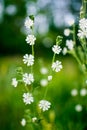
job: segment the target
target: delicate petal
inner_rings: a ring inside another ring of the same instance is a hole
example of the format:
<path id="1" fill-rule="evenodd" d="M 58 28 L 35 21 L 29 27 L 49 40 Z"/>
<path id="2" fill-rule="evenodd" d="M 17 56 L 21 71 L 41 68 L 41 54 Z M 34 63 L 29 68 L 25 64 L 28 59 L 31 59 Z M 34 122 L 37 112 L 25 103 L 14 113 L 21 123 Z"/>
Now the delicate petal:
<path id="1" fill-rule="evenodd" d="M 62 52 L 64 56 L 65 54 L 66 56 L 67 50 L 67 49 L 68 48 L 64 47 Z"/>
<path id="2" fill-rule="evenodd" d="M 26 42 L 30 45 L 34 45 L 35 43 L 36 37 L 33 35 L 28 35 L 26 38 Z"/>
<path id="3" fill-rule="evenodd" d="M 53 62 L 52 67 L 53 71 L 58 72 L 62 69 L 62 67 L 61 62 L 57 60 L 56 62 Z"/>
<path id="4" fill-rule="evenodd" d="M 17 87 L 18 83 L 18 82 L 15 77 L 14 79 L 13 77 L 12 81 L 12 85 L 15 87 Z"/>
<path id="5" fill-rule="evenodd" d="M 49 109 L 51 105 L 51 103 L 50 102 L 45 100 L 41 100 L 39 103 L 39 108 L 43 111 L 45 111 Z"/>
<path id="6" fill-rule="evenodd" d="M 66 45 L 70 51 L 71 49 L 72 51 L 74 44 L 72 40 L 66 40 Z"/>
<path id="7" fill-rule="evenodd" d="M 77 36 L 81 39 L 83 39 L 85 36 L 87 39 L 87 19 L 83 18 L 81 20 L 80 18 L 79 25 L 80 30 L 79 28 Z"/>
<path id="8" fill-rule="evenodd" d="M 25 84 L 25 85 L 29 85 L 34 82 L 34 79 L 33 74 L 29 73 L 31 74 L 26 73 L 24 74 L 23 75 L 23 80 Z"/>
<path id="9" fill-rule="evenodd" d="M 24 24 L 27 29 L 30 29 L 33 25 L 34 24 L 33 20 L 31 20 L 28 16 L 25 20 L 25 23 Z"/>
<path id="10" fill-rule="evenodd" d="M 30 54 L 31 55 L 26 54 L 23 56 L 23 60 L 24 64 L 27 64 L 27 66 L 32 66 L 34 63 L 34 56 Z"/>
<path id="11" fill-rule="evenodd" d="M 34 99 L 31 93 L 24 93 L 23 96 L 23 102 L 27 105 L 28 104 L 32 104 L 30 103 L 34 102 Z"/>
<path id="12" fill-rule="evenodd" d="M 64 35 L 67 36 L 71 35 L 70 34 L 70 29 L 65 29 L 64 31 Z"/>
<path id="13" fill-rule="evenodd" d="M 52 47 L 52 51 L 56 54 L 59 54 L 60 53 L 62 49 L 59 47 L 61 46 L 55 45 Z"/>
<path id="14" fill-rule="evenodd" d="M 24 126 L 26 125 L 26 121 L 24 117 L 21 121 L 21 125 Z"/>

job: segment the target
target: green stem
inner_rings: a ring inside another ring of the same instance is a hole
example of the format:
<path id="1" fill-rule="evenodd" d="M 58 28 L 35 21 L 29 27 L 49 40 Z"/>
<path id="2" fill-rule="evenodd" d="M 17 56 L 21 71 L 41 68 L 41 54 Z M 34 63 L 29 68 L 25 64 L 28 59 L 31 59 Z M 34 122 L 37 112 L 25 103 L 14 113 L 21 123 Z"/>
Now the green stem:
<path id="1" fill-rule="evenodd" d="M 52 65 L 55 60 L 55 58 L 56 54 L 54 53 L 52 60 Z"/>
<path id="2" fill-rule="evenodd" d="M 83 15 L 85 18 L 86 14 L 86 1 L 84 0 L 82 0 L 82 4 L 83 10 Z"/>
<path id="3" fill-rule="evenodd" d="M 76 45 L 76 40 L 75 29 L 75 24 L 73 24 L 73 37 L 74 45 Z"/>
<path id="4" fill-rule="evenodd" d="M 34 57 L 34 45 L 32 45 L 32 54 Z"/>
<path id="5" fill-rule="evenodd" d="M 48 86 L 47 86 L 44 94 L 44 98 L 42 99 L 45 99 L 48 91 Z"/>
<path id="6" fill-rule="evenodd" d="M 75 52 L 71 54 L 75 57 L 75 58 L 81 67 L 82 65 L 80 59 L 78 58 Z"/>

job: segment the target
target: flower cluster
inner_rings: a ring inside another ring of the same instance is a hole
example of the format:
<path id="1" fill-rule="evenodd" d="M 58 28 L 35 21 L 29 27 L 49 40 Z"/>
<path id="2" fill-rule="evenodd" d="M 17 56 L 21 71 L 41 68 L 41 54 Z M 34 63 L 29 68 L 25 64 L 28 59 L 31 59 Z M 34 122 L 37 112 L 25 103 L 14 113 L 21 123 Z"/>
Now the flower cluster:
<path id="1" fill-rule="evenodd" d="M 81 10 L 83 12 L 80 12 L 80 18 L 79 22 L 78 31 L 76 31 L 76 28 L 74 23 L 72 27 L 71 25 L 71 29 L 68 29 L 68 28 L 64 30 L 64 34 L 65 36 L 69 36 L 73 39 L 68 40 L 68 39 L 66 40 L 65 47 L 63 49 L 63 54 L 65 55 L 67 53 L 71 54 L 76 60 L 78 62 L 81 73 L 82 71 L 83 77 L 82 81 L 86 80 L 85 79 L 85 75 L 87 78 L 86 73 L 87 75 L 87 18 L 85 18 L 86 10 L 84 9 L 86 5 L 85 1 L 83 1 L 84 5 L 83 3 Z M 70 91 L 72 92 L 70 92 L 72 97 L 75 98 L 75 97 L 78 98 L 78 97 L 81 98 L 81 102 L 77 101 L 79 102 L 75 105 L 74 109 L 78 112 L 81 112 L 83 110 L 83 106 L 85 106 L 86 108 L 86 106 L 83 102 L 83 97 L 85 101 L 87 94 L 87 88 L 86 90 L 87 84 L 86 85 L 87 80 L 85 83 L 81 83 L 80 81 L 80 86 L 81 86 L 83 87 L 79 89 L 77 88 L 78 89 L 75 88 Z M 79 42 L 78 40 L 79 37 Z"/>
<path id="2" fill-rule="evenodd" d="M 56 42 L 56 46 L 55 44 L 52 48 L 52 50 L 54 53 L 52 65 L 51 67 L 53 71 L 58 72 L 62 69 L 62 66 L 61 61 L 57 60 L 55 62 L 55 55 L 60 53 L 62 50 L 60 46 L 58 44 L 60 44 L 61 40 L 61 39 L 60 35 L 58 38 L 57 36 Z M 50 79 L 49 77 L 48 80 Z"/>
<path id="3" fill-rule="evenodd" d="M 38 107 L 41 112 L 44 112 L 50 109 L 51 105 L 51 102 L 47 100 L 46 99 L 47 90 L 48 86 L 47 86 L 50 81 L 51 81 L 53 77 L 52 75 L 53 71 L 58 72 L 62 69 L 62 65 L 61 61 L 57 60 L 55 62 L 55 56 L 59 54 L 62 50 L 60 46 L 59 46 L 62 41 L 62 40 L 61 36 L 58 36 L 56 40 L 56 45 L 53 45 L 52 49 L 53 53 L 53 57 L 51 67 L 50 66 L 51 71 L 49 73 L 49 71 L 46 67 L 42 67 L 40 70 L 40 73 L 45 76 L 44 77 L 43 79 L 40 79 L 39 85 L 45 89 L 45 93 L 43 93 L 43 98 L 41 99 L 39 99 L 38 104 L 36 103 L 37 99 L 35 97 L 34 91 L 36 86 L 34 87 L 35 84 L 34 83 L 35 79 L 33 78 L 35 78 L 33 68 L 34 70 L 34 59 L 35 61 L 34 52 L 34 47 L 36 38 L 33 34 L 33 29 L 32 31 L 34 24 L 34 19 L 30 18 L 32 17 L 27 17 L 25 21 L 25 22 L 24 26 L 25 24 L 26 29 L 30 29 L 32 33 L 27 35 L 26 40 L 27 44 L 29 44 L 31 48 L 31 52 L 33 53 L 29 54 L 25 54 L 23 57 L 23 62 L 26 66 L 30 68 L 29 71 L 30 69 L 29 73 L 27 72 L 23 73 L 23 72 L 20 68 L 18 71 L 19 75 L 20 73 L 22 78 L 19 80 L 18 80 L 15 78 L 12 79 L 12 85 L 15 87 L 17 87 L 18 83 L 19 82 L 23 83 L 26 90 L 26 92 L 24 92 L 22 96 L 24 104 L 27 105 L 33 104 L 31 106 L 35 105 L 34 106 L 34 107 L 36 106 L 35 110 L 36 109 L 38 105 Z M 24 117 L 21 121 L 21 125 L 24 126 L 26 125 L 27 121 L 26 117 L 25 119 Z M 31 119 L 32 123 L 33 123 L 37 121 L 38 121 L 38 120 L 37 116 L 35 116 Z M 31 108 L 31 110 L 33 114 L 33 110 Z"/>

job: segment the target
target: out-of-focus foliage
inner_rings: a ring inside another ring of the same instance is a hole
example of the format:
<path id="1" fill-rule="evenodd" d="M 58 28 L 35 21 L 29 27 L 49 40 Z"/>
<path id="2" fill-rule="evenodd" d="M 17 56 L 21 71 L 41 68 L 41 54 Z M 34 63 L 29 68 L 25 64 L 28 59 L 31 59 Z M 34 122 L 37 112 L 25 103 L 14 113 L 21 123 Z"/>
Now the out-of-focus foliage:
<path id="1" fill-rule="evenodd" d="M 37 43 L 36 47 L 40 50 L 42 51 L 44 47 L 49 48 L 50 48 L 55 41 L 54 39 L 55 39 L 58 34 L 63 34 L 63 28 L 66 26 L 68 26 L 68 22 L 69 20 L 77 17 L 78 15 L 79 17 L 79 12 L 81 4 L 81 0 L 58 0 L 0 0 L 0 41 L 0 54 L 5 54 L 24 53 L 28 51 L 29 50 L 28 46 L 26 46 L 24 41 L 26 32 L 24 28 L 24 21 L 25 17 L 32 14 L 35 15 L 36 22 L 35 27 L 35 33 L 37 37 Z"/>
<path id="2" fill-rule="evenodd" d="M 52 102 L 52 106 L 50 110 L 49 111 L 49 118 L 51 122 L 54 122 L 54 119 L 57 127 L 57 129 L 64 130 L 77 130 L 77 129 L 81 130 L 85 130 L 87 129 L 87 125 L 86 122 L 87 122 L 86 115 L 87 113 L 85 109 L 84 109 L 80 112 L 76 112 L 75 109 L 75 105 L 79 103 L 79 99 L 81 104 L 83 101 L 80 97 L 79 95 L 75 97 L 72 97 L 70 93 L 73 88 L 78 88 L 78 90 L 81 86 L 79 84 L 81 81 L 81 76 L 78 70 L 78 67 L 76 67 L 76 62 L 72 59 L 66 58 L 65 60 L 63 59 L 62 58 L 63 62 L 64 69 L 59 73 L 54 76 L 53 80 L 49 86 L 48 96 Z M 1 115 L 0 122 L 0 129 L 3 130 L 8 130 L 6 129 L 13 130 L 17 130 L 30 129 L 28 128 L 23 128 L 20 124 L 21 118 L 23 118 L 24 110 L 25 106 L 23 102 L 22 101 L 22 96 L 24 89 L 22 85 L 17 87 L 18 88 L 14 88 L 10 85 L 11 81 L 11 78 L 15 76 L 15 72 L 14 68 L 21 66 L 22 62 L 21 63 L 22 59 L 18 57 L 10 57 L 8 58 L 0 59 L 0 117 Z M 46 121 L 43 122 L 44 129 L 42 130 L 51 130 L 51 125 L 54 125 L 55 128 L 55 126 L 54 123 L 49 124 L 49 121 L 47 124 L 47 120 L 46 113 L 44 113 L 45 117 L 46 117 Z M 43 76 L 38 72 L 40 71 L 40 67 L 38 64 L 41 60 L 41 59 L 36 61 L 35 71 L 38 75 L 37 80 L 38 80 Z M 50 61 L 45 59 L 45 63 L 43 60 L 44 66 L 50 64 Z M 34 129 L 32 127 L 31 130 L 35 130 L 36 130 L 37 126 L 34 126 Z M 39 94 L 38 97 L 41 96 L 41 94 Z M 23 69 L 25 66 L 26 65 L 23 65 Z M 44 91 L 44 86 L 43 89 Z M 67 61 L 68 59 L 68 63 Z"/>

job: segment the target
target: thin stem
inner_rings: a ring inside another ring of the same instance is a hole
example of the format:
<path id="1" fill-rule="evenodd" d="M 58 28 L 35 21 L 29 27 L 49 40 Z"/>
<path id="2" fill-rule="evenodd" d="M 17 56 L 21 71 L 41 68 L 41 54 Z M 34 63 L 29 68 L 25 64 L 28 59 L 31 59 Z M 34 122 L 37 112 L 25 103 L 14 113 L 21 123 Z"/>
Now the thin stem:
<path id="1" fill-rule="evenodd" d="M 55 52 L 52 59 L 52 64 L 55 60 L 55 55 L 56 57 Z"/>
<path id="2" fill-rule="evenodd" d="M 44 94 L 44 98 L 42 99 L 45 99 L 48 91 L 48 86 L 47 86 Z"/>
<path id="3" fill-rule="evenodd" d="M 75 46 L 76 44 L 76 39 L 75 28 L 75 24 L 73 24 L 73 39 Z"/>
<path id="4" fill-rule="evenodd" d="M 32 45 L 32 54 L 34 57 L 34 45 Z"/>

